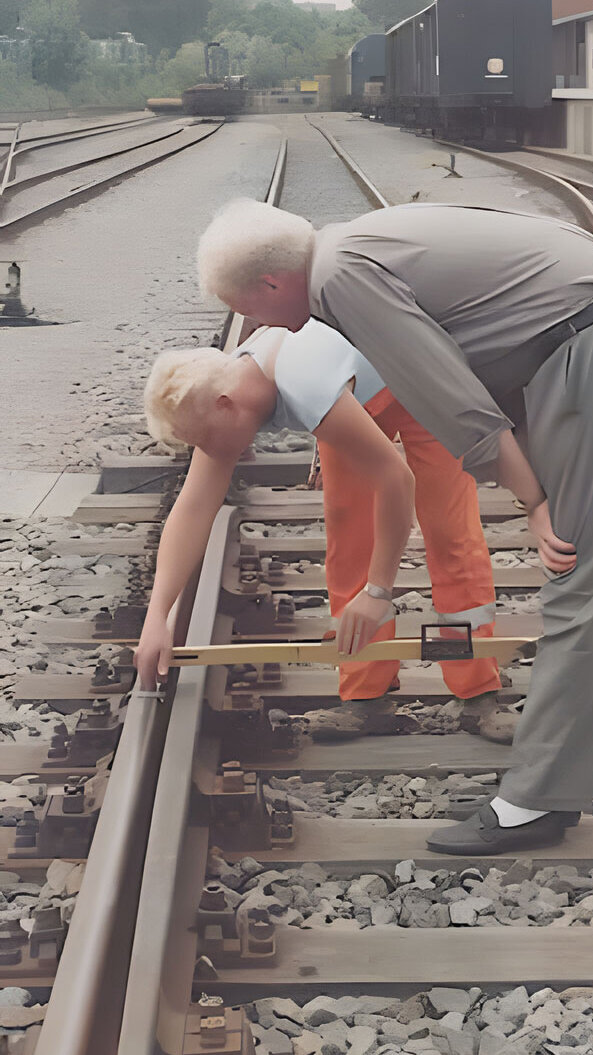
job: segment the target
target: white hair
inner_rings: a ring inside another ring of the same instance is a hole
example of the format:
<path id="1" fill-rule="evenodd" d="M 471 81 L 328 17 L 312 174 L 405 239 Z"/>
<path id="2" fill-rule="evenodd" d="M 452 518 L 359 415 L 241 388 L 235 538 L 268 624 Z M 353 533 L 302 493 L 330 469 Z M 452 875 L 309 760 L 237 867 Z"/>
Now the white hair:
<path id="1" fill-rule="evenodd" d="M 225 372 L 230 360 L 228 355 L 215 348 L 202 348 L 186 350 L 172 350 L 161 353 L 154 363 L 144 390 L 144 403 L 149 432 L 156 439 L 177 448 L 183 445 L 175 435 L 174 428 L 179 416 L 179 407 L 184 398 L 192 391 L 194 398 L 193 408 L 195 412 L 197 435 L 202 422 L 206 433 L 208 414 L 214 402 L 223 392 L 225 384 Z"/>
<path id="2" fill-rule="evenodd" d="M 314 229 L 308 220 L 265 203 L 246 198 L 232 200 L 217 214 L 200 239 L 197 257 L 200 284 L 205 291 L 215 294 L 226 303 L 235 294 L 251 288 L 262 275 L 283 271 L 300 271 L 306 266 L 312 247 Z"/>

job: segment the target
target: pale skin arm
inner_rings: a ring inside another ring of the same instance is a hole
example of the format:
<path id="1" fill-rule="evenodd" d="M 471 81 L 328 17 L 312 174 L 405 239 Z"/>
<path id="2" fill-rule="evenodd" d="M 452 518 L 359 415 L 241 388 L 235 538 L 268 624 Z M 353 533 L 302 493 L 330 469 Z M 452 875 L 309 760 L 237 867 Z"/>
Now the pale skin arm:
<path id="1" fill-rule="evenodd" d="M 528 461 L 510 430 L 501 433 L 499 441 L 498 474 L 498 482 L 512 491 L 526 507 L 530 529 L 537 539 L 540 558 L 545 566 L 554 572 L 561 573 L 572 571 L 576 564 L 576 554 L 574 546 L 558 538 L 553 531 L 547 499 Z"/>
<path id="2" fill-rule="evenodd" d="M 374 546 L 368 573 L 368 581 L 391 591 L 412 524 L 414 511 L 414 477 L 392 443 L 378 427 L 349 391 L 345 390 L 315 431 L 316 437 L 336 448 L 356 473 L 363 475 L 374 492 Z M 340 619 L 337 634 L 338 650 L 345 655 L 360 651 L 370 641 L 378 626 L 390 609 L 390 602 L 371 597 L 362 590 L 346 607 Z"/>
<path id="3" fill-rule="evenodd" d="M 186 480 L 165 524 L 159 546 L 154 584 L 140 640 L 134 656 L 134 664 L 138 672 L 141 687 L 148 691 L 155 690 L 157 681 L 165 681 L 171 658 L 172 634 L 167 625 L 167 618 L 174 603 L 204 555 L 214 520 L 225 498 L 236 461 L 211 458 L 195 448 Z"/>

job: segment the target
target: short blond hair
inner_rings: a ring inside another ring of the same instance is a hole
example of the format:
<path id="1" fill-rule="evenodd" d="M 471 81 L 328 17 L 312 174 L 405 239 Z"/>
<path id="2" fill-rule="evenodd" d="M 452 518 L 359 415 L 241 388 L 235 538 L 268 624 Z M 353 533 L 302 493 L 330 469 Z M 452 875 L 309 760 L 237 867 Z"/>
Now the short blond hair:
<path id="1" fill-rule="evenodd" d="M 156 439 L 177 448 L 184 445 L 175 435 L 174 430 L 180 404 L 189 393 L 193 392 L 196 418 L 196 432 L 198 436 L 201 423 L 206 433 L 208 413 L 216 399 L 223 393 L 225 382 L 225 372 L 230 361 L 229 356 L 215 347 L 185 350 L 172 350 L 161 353 L 155 361 L 144 390 L 144 403 L 149 432 Z"/>
<path id="2" fill-rule="evenodd" d="M 199 280 L 203 290 L 216 295 L 227 304 L 235 295 L 252 287 L 263 275 L 281 271 L 299 271 L 306 267 L 312 249 L 314 232 L 309 220 L 259 201 L 243 198 L 231 201 L 217 214 L 200 239 L 197 256 Z"/>

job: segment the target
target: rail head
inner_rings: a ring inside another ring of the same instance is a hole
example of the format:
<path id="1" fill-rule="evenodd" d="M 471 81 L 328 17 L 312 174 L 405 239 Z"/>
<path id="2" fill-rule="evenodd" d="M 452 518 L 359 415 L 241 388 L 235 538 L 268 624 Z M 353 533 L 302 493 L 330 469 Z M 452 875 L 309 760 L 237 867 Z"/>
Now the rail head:
<path id="1" fill-rule="evenodd" d="M 19 136 L 21 125 L 17 124 L 14 128 L 11 143 L 8 150 L 5 161 L 4 169 L 0 186 L 0 198 L 4 195 L 5 191 L 10 179 L 10 174 Z"/>
<path id="2" fill-rule="evenodd" d="M 191 920 L 178 919 L 183 899 L 176 896 L 182 853 L 190 808 L 194 751 L 200 728 L 206 668 L 187 668 L 180 673 L 171 714 L 155 797 L 129 973 L 118 1055 L 153 1055 L 157 1034 L 161 1043 L 161 1050 L 174 1051 L 182 1041 L 189 992 L 183 999 L 183 985 L 180 979 L 183 937 L 187 938 Z M 222 575 L 223 558 L 235 509 L 225 505 L 217 515 L 204 560 L 187 638 L 189 642 L 200 645 L 209 643 L 213 633 Z M 197 868 L 205 871 L 207 838 L 194 831 L 197 841 Z M 180 933 L 179 941 L 172 941 L 171 922 L 176 917 Z M 194 890 L 199 887 L 200 877 L 193 872 L 192 884 Z"/>

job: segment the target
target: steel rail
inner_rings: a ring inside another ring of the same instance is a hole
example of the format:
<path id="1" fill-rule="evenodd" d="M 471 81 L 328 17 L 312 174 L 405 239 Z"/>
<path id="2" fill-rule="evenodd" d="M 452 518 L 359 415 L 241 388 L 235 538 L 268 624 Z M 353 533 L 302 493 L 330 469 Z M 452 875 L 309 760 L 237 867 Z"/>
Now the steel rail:
<path id="1" fill-rule="evenodd" d="M 191 800 L 193 761 L 200 728 L 202 698 L 206 674 L 206 669 L 198 671 L 181 670 L 159 775 L 148 844 L 119 1043 L 117 1055 L 153 1055 L 155 1050 L 182 1053 L 186 1010 L 191 997 L 191 982 L 197 937 L 193 929 L 193 910 L 196 887 L 205 876 L 208 841 L 208 830 L 188 823 Z M 223 506 L 214 523 L 197 592 L 194 612 L 187 637 L 190 641 L 196 636 L 203 644 L 210 643 L 222 579 L 224 557 L 231 520 L 236 511 L 235 506 Z M 277 205 L 281 194 L 287 158 L 287 141 L 281 143 L 265 200 Z M 239 341 L 244 318 L 236 315 L 231 321 L 224 347 L 229 352 Z M 191 877 L 191 889 L 183 881 L 183 875 Z"/>
<path id="2" fill-rule="evenodd" d="M 21 125 L 17 125 L 13 132 L 12 140 L 6 157 L 4 170 L 1 184 L 0 185 L 0 198 L 4 195 L 10 176 L 10 171 L 15 153 Z"/>
<path id="3" fill-rule="evenodd" d="M 392 203 L 388 201 L 351 156 L 339 143 L 332 134 L 306 116 L 306 121 L 324 137 L 349 171 L 358 185 L 374 208 L 381 208 L 390 207 Z"/>
<path id="4" fill-rule="evenodd" d="M 133 1055 L 153 1055 L 156 1036 L 161 1051 L 182 1050 L 186 1008 L 191 996 L 192 967 L 197 936 L 192 930 L 191 908 L 175 897 L 190 815 L 194 753 L 200 730 L 206 670 L 182 670 L 177 685 L 155 797 L 126 995 L 118 1053 Z M 228 532 L 235 507 L 223 506 L 215 519 L 204 561 L 187 639 L 209 642 L 213 632 Z M 204 881 L 208 843 L 207 831 L 196 828 L 193 833 L 195 859 L 191 874 L 192 895 Z M 189 986 L 183 986 L 183 976 L 189 976 Z"/>
<path id="5" fill-rule="evenodd" d="M 22 146 L 18 153 L 41 149 L 62 143 L 72 142 L 116 131 L 128 129 L 146 124 L 162 121 L 160 117 L 150 116 L 152 117 L 142 117 L 127 121 L 102 125 L 89 126 L 83 129 L 73 129 L 69 132 L 47 133 L 35 136 L 21 137 L 20 141 Z"/>
<path id="6" fill-rule="evenodd" d="M 544 170 L 533 167 L 518 161 L 504 154 L 492 153 L 486 153 L 481 150 L 442 139 L 435 139 L 434 142 L 452 149 L 472 155 L 510 169 L 530 178 L 534 182 L 548 190 L 554 190 L 569 203 L 581 219 L 583 227 L 593 233 L 593 203 L 574 186 L 571 180 Z"/>
<path id="7" fill-rule="evenodd" d="M 84 878 L 56 976 L 47 1013 L 35 1050 L 37 1055 L 113 1055 L 117 1049 L 142 871 L 154 796 L 170 713 L 170 705 L 142 693 L 135 687 L 132 694 L 89 856 Z M 199 573 L 199 568 L 178 602 L 175 640 L 179 644 L 185 640 Z"/>
<path id="8" fill-rule="evenodd" d="M 70 206 L 74 202 L 82 202 L 100 194 L 112 185 L 170 158 L 200 143 L 214 135 L 225 124 L 223 119 L 219 124 L 210 126 L 202 136 L 176 146 L 156 158 L 143 161 L 131 166 L 123 171 L 100 179 L 62 195 L 51 202 L 47 202 L 40 206 L 11 219 L 0 223 L 0 230 L 5 231 L 30 222 L 35 222 L 40 218 L 62 207 Z M 145 149 L 141 147 L 136 149 Z"/>
<path id="9" fill-rule="evenodd" d="M 199 707 L 191 705 L 199 698 L 206 671 L 184 671 L 179 674 L 173 707 L 169 702 L 175 682 L 175 675 L 165 701 L 134 688 L 89 857 L 87 867 L 36 1050 L 37 1055 L 116 1055 L 126 999 L 126 1021 L 134 1020 L 130 1051 L 140 1055 L 136 1018 L 139 1010 L 146 1016 L 146 989 L 126 990 L 147 845 L 151 847 L 150 865 L 144 883 L 152 882 L 165 883 L 169 858 L 154 861 L 149 836 L 153 811 L 163 799 L 170 804 L 166 789 L 173 780 L 178 817 L 172 818 L 169 804 L 163 820 L 169 835 L 173 835 L 173 820 L 179 820 L 175 831 L 184 833 L 187 819 L 182 803 L 189 807 L 193 742 L 182 718 L 199 723 Z M 175 643 L 209 641 L 215 618 L 227 527 L 235 508 L 227 506 L 220 511 L 202 567 L 196 571 L 179 601 L 175 629 Z M 151 919 L 148 930 L 154 941 L 166 942 L 169 917 Z M 286 141 L 282 142 L 270 188 L 279 188 L 286 158 Z M 205 863 L 208 840 L 202 845 L 198 834 L 191 844 Z M 154 959 L 154 983 L 160 983 L 160 959 Z M 165 743 L 174 763 L 162 766 Z M 180 765 L 183 750 L 190 753 L 185 766 Z M 154 1032 L 153 1020 L 145 1026 Z M 141 953 L 141 964 L 149 963 Z"/>
<path id="10" fill-rule="evenodd" d="M 20 179 L 16 178 L 10 181 L 6 187 L 7 191 L 16 191 L 46 182 L 58 176 L 104 162 L 111 159 L 163 141 L 180 134 L 183 130 L 183 125 L 150 139 L 144 142 L 113 150 L 99 156 L 66 165 L 41 173 Z M 26 148 L 26 150 L 16 150 L 16 158 L 34 148 Z M 71 141 L 60 141 L 57 145 Z M 55 144 L 42 144 L 46 146 Z"/>

